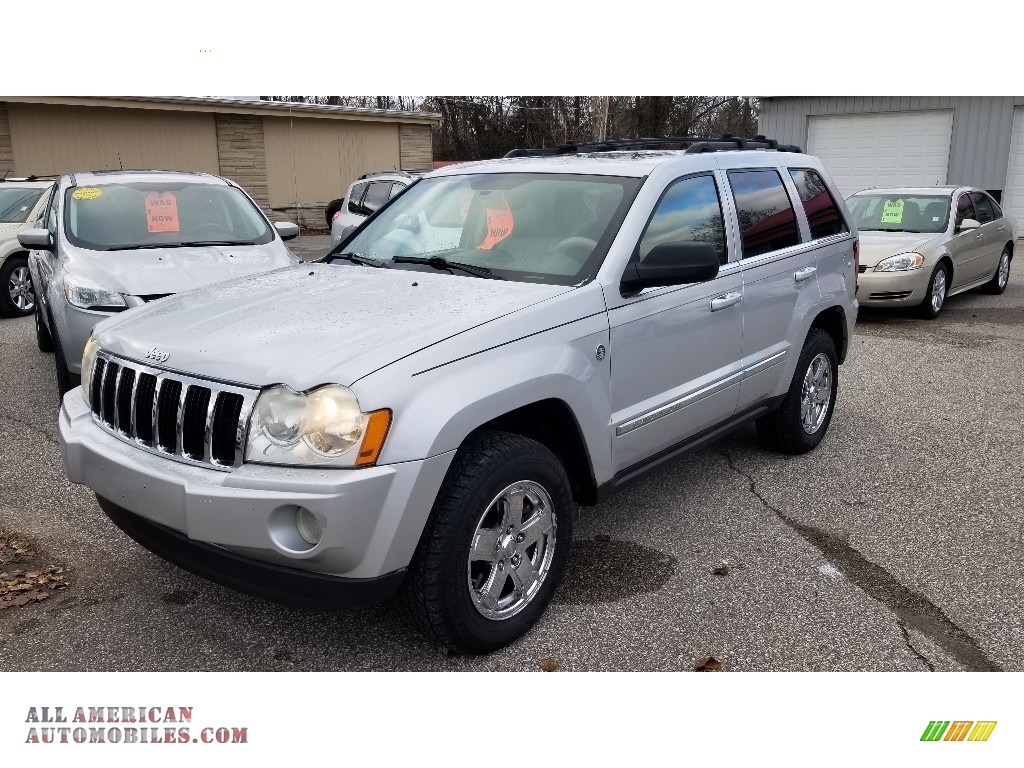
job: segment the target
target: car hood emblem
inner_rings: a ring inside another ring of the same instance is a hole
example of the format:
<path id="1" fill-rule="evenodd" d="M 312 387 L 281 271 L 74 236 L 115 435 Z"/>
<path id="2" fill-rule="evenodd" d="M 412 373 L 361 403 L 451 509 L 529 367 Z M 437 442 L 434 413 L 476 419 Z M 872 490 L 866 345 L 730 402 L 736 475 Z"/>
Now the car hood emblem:
<path id="1" fill-rule="evenodd" d="M 163 363 L 167 361 L 169 357 L 169 353 L 162 351 L 155 347 L 153 347 L 146 353 L 145 357 L 148 359 L 154 360 L 160 363 Z"/>

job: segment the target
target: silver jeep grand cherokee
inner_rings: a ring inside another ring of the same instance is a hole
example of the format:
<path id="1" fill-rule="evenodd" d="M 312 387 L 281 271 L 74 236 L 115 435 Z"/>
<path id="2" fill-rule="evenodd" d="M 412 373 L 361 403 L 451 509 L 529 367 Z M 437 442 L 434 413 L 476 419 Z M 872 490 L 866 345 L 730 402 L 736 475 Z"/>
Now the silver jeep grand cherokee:
<path id="1" fill-rule="evenodd" d="M 65 396 L 59 421 L 68 477 L 93 488 L 104 511 L 129 535 L 164 558 L 225 585 L 294 604 L 344 606 L 386 599 L 400 590 L 427 636 L 455 650 L 486 653 L 513 641 L 537 622 L 566 570 L 577 504 L 591 505 L 644 473 L 753 419 L 765 444 L 788 453 L 808 452 L 823 439 L 834 409 L 838 377 L 856 318 L 857 236 L 841 197 L 817 159 L 762 138 L 636 140 L 513 152 L 514 157 L 436 170 L 386 205 L 322 261 L 191 291 L 98 324 L 84 354 L 82 386 Z"/>

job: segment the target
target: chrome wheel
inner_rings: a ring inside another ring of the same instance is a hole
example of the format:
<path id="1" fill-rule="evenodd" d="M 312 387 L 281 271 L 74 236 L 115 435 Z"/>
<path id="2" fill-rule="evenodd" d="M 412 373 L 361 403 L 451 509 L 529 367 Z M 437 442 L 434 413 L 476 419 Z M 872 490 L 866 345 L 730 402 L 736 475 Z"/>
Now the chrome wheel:
<path id="1" fill-rule="evenodd" d="M 1004 251 L 1001 255 L 998 270 L 998 286 L 1001 291 L 1005 287 L 1008 279 L 1010 268 L 1010 261 L 1009 254 Z"/>
<path id="2" fill-rule="evenodd" d="M 823 423 L 827 415 L 831 399 L 832 379 L 832 368 L 828 357 L 822 353 L 818 353 L 811 361 L 805 373 L 802 385 L 800 412 L 801 425 L 807 434 L 815 434 Z"/>
<path id="3" fill-rule="evenodd" d="M 520 481 L 507 486 L 489 505 L 479 520 L 471 542 L 467 566 L 468 583 L 473 604 L 479 613 L 491 620 L 508 619 L 523 610 L 536 595 L 551 569 L 556 543 L 556 523 L 551 496 L 544 487 L 532 481 Z"/>
<path id="4" fill-rule="evenodd" d="M 18 266 L 11 273 L 8 286 L 9 296 L 14 307 L 22 313 L 26 314 L 34 309 L 35 303 L 34 291 L 28 266 Z"/>
<path id="5" fill-rule="evenodd" d="M 946 293 L 946 273 L 944 269 L 940 268 L 936 270 L 932 279 L 931 296 L 931 305 L 932 311 L 935 315 L 940 311 L 944 301 Z"/>

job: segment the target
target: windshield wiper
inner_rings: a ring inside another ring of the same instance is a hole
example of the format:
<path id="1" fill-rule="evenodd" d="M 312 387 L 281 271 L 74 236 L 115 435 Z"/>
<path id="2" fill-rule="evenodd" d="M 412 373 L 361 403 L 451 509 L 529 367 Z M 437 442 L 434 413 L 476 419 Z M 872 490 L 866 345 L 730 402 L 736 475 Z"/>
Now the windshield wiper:
<path id="1" fill-rule="evenodd" d="M 341 259 L 365 266 L 371 266 L 384 269 L 387 265 L 385 261 L 362 255 L 350 252 L 328 254 L 323 260 L 329 262 L 337 259 Z"/>
<path id="2" fill-rule="evenodd" d="M 439 270 L 445 270 L 451 272 L 458 269 L 477 276 L 503 280 L 501 276 L 495 274 L 488 268 L 475 265 L 449 261 L 441 256 L 421 257 L 396 256 L 391 260 L 395 263 L 402 263 L 425 264 Z"/>
<path id="3" fill-rule="evenodd" d="M 139 250 L 154 249 L 168 249 L 184 247 L 196 247 L 217 245 L 219 246 L 250 245 L 255 244 L 250 241 L 231 241 L 209 240 L 207 241 L 192 241 L 172 243 L 161 243 L 133 244 L 112 246 L 105 249 L 107 251 Z"/>

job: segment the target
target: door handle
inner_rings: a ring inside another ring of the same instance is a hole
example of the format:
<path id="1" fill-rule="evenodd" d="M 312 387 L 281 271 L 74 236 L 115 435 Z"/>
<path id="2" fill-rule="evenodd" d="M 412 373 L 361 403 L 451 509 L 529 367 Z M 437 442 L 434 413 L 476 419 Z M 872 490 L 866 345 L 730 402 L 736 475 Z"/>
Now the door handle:
<path id="1" fill-rule="evenodd" d="M 979 233 L 975 235 L 977 240 L 983 239 L 984 236 L 983 233 Z"/>
<path id="2" fill-rule="evenodd" d="M 816 271 L 816 267 L 808 267 L 794 272 L 794 280 L 798 283 L 802 282 L 812 277 Z"/>
<path id="3" fill-rule="evenodd" d="M 742 294 L 737 292 L 731 292 L 721 296 L 714 298 L 710 301 L 710 305 L 711 311 L 718 311 L 738 304 L 742 298 Z"/>

